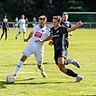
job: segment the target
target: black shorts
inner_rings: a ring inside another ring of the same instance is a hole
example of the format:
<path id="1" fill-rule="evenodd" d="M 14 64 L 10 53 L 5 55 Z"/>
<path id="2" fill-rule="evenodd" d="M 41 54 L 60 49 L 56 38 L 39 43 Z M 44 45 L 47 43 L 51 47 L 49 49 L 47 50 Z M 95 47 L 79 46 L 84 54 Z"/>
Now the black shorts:
<path id="1" fill-rule="evenodd" d="M 58 58 L 63 57 L 65 58 L 63 59 L 66 59 L 68 54 L 67 50 L 55 50 L 54 55 L 55 62 L 58 66 Z"/>
<path id="2" fill-rule="evenodd" d="M 7 31 L 7 28 L 3 28 L 3 31 Z"/>

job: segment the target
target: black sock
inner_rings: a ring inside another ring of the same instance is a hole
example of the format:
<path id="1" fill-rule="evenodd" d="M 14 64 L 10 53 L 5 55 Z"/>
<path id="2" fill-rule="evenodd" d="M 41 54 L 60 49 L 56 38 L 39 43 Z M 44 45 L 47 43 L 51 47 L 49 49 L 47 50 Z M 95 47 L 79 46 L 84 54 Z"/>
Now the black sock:
<path id="1" fill-rule="evenodd" d="M 78 74 L 75 73 L 71 70 L 70 69 L 66 69 L 66 73 L 64 74 L 66 74 L 73 77 L 77 77 Z"/>

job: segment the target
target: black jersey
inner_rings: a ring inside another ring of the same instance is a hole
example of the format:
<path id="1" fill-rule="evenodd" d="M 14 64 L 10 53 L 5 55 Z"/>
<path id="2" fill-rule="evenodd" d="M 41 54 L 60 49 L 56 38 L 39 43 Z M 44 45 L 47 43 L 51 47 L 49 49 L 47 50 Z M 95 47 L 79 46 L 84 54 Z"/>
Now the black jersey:
<path id="1" fill-rule="evenodd" d="M 62 27 L 71 28 L 71 26 L 72 26 L 70 22 L 66 21 L 68 22 L 61 21 L 61 24 L 60 24 Z"/>
<path id="2" fill-rule="evenodd" d="M 53 26 L 50 30 L 51 37 L 52 36 L 54 48 L 56 50 L 63 50 L 61 51 L 66 50 L 67 50 L 66 46 L 65 37 L 66 33 L 67 35 L 67 28 L 60 26 L 57 30 L 56 28 L 55 30 Z"/>
<path id="3" fill-rule="evenodd" d="M 70 22 L 66 21 L 68 22 L 61 21 L 61 24 L 59 24 L 63 27 L 67 28 L 71 28 L 71 26 L 72 26 Z M 69 44 L 68 37 L 68 32 L 65 36 L 66 40 L 65 42 L 67 43 L 67 49 Z"/>
<path id="4" fill-rule="evenodd" d="M 2 22 L 2 28 L 7 29 L 8 27 L 8 22 Z"/>

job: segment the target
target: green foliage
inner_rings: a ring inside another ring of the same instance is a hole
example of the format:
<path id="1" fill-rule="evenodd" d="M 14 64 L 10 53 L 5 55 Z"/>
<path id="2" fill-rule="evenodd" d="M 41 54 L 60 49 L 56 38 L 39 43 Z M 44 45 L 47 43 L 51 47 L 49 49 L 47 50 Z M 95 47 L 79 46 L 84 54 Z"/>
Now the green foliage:
<path id="1" fill-rule="evenodd" d="M 88 11 L 96 11 L 96 7 L 95 4 L 96 6 L 95 0 L 0 0 L 0 19 L 2 19 L 2 15 L 7 14 L 8 17 L 10 21 L 15 20 L 13 19 L 17 16 L 19 17 L 22 15 L 20 14 L 25 14 L 29 19 L 30 21 L 34 16 L 37 17 L 38 17 L 38 16 L 43 14 L 48 15 L 46 16 L 50 19 L 49 20 L 51 19 L 53 15 L 61 15 L 63 11 L 79 11 L 83 12 Z"/>

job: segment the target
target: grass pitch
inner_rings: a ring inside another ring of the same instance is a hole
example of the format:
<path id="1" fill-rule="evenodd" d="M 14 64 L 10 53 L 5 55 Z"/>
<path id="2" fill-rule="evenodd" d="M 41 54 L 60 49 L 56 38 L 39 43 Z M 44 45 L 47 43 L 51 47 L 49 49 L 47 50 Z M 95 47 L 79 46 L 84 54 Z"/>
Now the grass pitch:
<path id="1" fill-rule="evenodd" d="M 0 42 L 0 96 L 96 96 L 96 52 L 96 29 L 79 29 L 73 32 L 73 36 L 71 37 L 69 37 L 70 43 L 69 50 L 69 54 L 68 58 L 75 58 L 78 62 L 79 60 L 81 68 L 79 69 L 71 65 L 65 66 L 84 76 L 84 80 L 83 80 L 79 83 L 74 83 L 75 79 L 76 78 L 69 77 L 59 71 L 57 67 L 54 62 L 53 51 L 53 47 L 48 45 L 47 41 L 45 44 L 45 49 L 44 63 L 45 69 L 48 75 L 48 77 L 46 78 L 42 78 L 40 74 L 39 70 L 38 70 L 34 60 L 34 56 L 33 55 L 30 57 L 28 59 L 24 64 L 18 76 L 17 81 L 13 84 L 6 84 L 6 75 L 14 72 L 17 64 L 22 54 L 22 52 L 25 48 L 27 44 L 23 42 L 22 35 L 19 36 L 18 40 L 15 40 L 15 36 L 17 31 L 18 33 L 18 29 L 10 29 L 8 33 L 8 39 L 6 42 L 3 38 Z M 28 29 L 27 32 L 27 36 L 31 30 L 32 29 Z M 0 34 L 1 36 L 1 32 L 0 30 Z"/>

